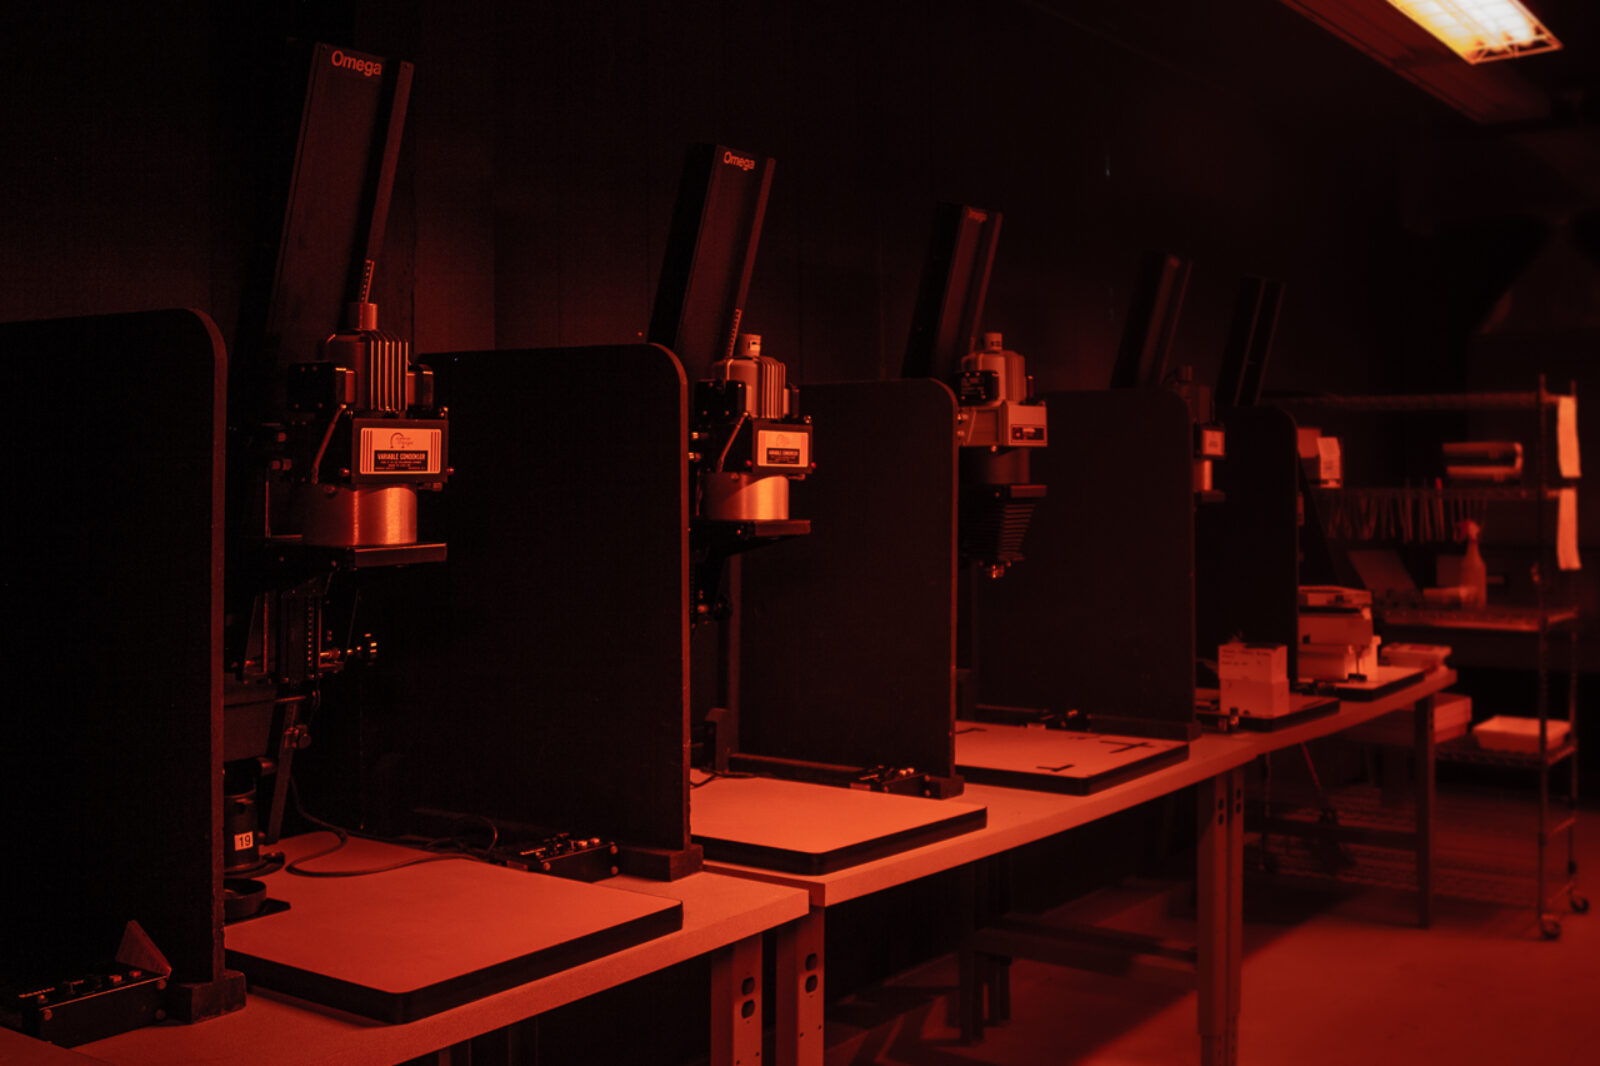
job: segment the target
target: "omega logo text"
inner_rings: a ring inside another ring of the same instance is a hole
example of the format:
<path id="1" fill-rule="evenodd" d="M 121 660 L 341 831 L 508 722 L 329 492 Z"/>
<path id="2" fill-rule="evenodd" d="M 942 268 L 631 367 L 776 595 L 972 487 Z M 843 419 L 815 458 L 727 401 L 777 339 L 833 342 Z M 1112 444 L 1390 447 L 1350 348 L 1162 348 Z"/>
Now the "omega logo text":
<path id="1" fill-rule="evenodd" d="M 723 162 L 728 165 L 735 166 L 747 172 L 753 169 L 756 161 L 752 158 L 740 156 L 731 151 L 726 151 L 723 158 Z"/>
<path id="2" fill-rule="evenodd" d="M 380 76 L 384 67 L 381 63 L 346 54 L 339 50 L 335 50 L 330 57 L 333 66 L 360 72 L 365 77 Z"/>

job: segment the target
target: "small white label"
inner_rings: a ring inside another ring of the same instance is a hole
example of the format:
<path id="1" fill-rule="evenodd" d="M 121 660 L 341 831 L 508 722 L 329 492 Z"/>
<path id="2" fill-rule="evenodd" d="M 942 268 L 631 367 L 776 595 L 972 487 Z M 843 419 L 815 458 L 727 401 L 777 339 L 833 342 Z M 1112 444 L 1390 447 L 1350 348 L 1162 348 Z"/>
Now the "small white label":
<path id="1" fill-rule="evenodd" d="M 791 467 L 798 469 L 808 469 L 810 464 L 810 435 L 806 433 L 774 430 L 760 430 L 757 435 L 757 454 L 761 465 Z"/>
<path id="2" fill-rule="evenodd" d="M 1001 439 L 991 442 L 1016 446 L 1045 446 L 1047 442 L 1047 408 L 1042 404 L 1009 403 L 1003 404 L 1003 415 L 1006 426 L 1002 429 L 1006 439 Z"/>
<path id="3" fill-rule="evenodd" d="M 254 843 L 253 831 L 248 831 L 243 833 L 235 834 L 233 838 L 233 848 L 236 852 L 245 851 L 253 847 Z"/>
<path id="4" fill-rule="evenodd" d="M 442 430 L 435 429 L 364 427 L 361 431 L 361 473 L 365 475 L 379 474 L 424 476 L 441 474 Z"/>

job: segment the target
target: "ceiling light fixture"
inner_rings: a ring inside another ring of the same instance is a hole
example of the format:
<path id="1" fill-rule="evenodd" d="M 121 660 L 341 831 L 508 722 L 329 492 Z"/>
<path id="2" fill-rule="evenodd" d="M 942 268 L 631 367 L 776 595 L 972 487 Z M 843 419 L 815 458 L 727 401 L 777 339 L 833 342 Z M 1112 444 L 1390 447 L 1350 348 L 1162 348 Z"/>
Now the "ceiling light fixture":
<path id="1" fill-rule="evenodd" d="M 1518 0 L 1387 0 L 1394 6 L 1471 64 L 1556 50 L 1562 45 Z"/>

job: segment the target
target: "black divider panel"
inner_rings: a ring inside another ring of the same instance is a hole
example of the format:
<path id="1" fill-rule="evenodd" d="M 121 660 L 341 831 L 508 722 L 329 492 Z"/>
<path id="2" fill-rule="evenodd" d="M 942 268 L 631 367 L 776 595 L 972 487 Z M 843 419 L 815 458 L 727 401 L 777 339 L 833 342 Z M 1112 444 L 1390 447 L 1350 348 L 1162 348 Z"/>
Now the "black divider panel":
<path id="1" fill-rule="evenodd" d="M 408 772 L 418 776 L 424 800 L 440 807 L 580 834 L 607 836 L 637 847 L 676 850 L 687 848 L 687 602 L 686 385 L 677 360 L 662 347 L 638 345 L 471 353 L 429 357 L 450 410 L 452 479 L 436 502 L 449 556 L 431 602 L 418 604 L 417 618 L 433 636 L 410 650 L 406 688 L 412 721 Z"/>
<path id="2" fill-rule="evenodd" d="M 1198 656 L 1214 660 L 1219 645 L 1237 636 L 1252 642 L 1285 644 L 1289 650 L 1289 678 L 1295 678 L 1295 653 L 1298 636 L 1297 595 L 1299 537 L 1297 513 L 1298 461 L 1295 423 L 1290 415 L 1277 408 L 1253 407 L 1228 410 L 1223 415 L 1227 444 L 1227 458 L 1214 463 L 1214 485 L 1226 495 L 1223 503 L 1198 508 L 1196 519 L 1196 627 Z"/>
<path id="3" fill-rule="evenodd" d="M 1164 391 L 1114 390 L 1047 393 L 1050 443 L 1032 455 L 1032 477 L 1048 486 L 1023 545 L 1026 558 L 999 580 L 981 582 L 976 595 L 978 698 L 981 703 L 1080 711 L 1098 717 L 1152 722 L 1152 732 L 1181 736 L 1193 719 L 1193 564 L 1192 439 L 1188 413 L 1181 399 Z"/>
<path id="4" fill-rule="evenodd" d="M 171 311 L 0 325 L 0 351 L 14 403 L 8 405 L 3 527 L 4 642 L 8 673 L 0 763 L 0 806 L 6 853 L 0 889 L 0 984 L 27 975 L 56 979 L 113 957 L 125 922 L 136 919 L 174 966 L 174 981 L 204 985 L 221 978 L 221 644 L 224 352 L 216 327 L 199 311 Z"/>
<path id="5" fill-rule="evenodd" d="M 801 407 L 814 418 L 818 469 L 792 492 L 791 515 L 811 520 L 811 533 L 743 556 L 740 750 L 746 753 L 856 766 L 893 765 L 950 777 L 953 771 L 956 478 L 954 396 L 942 383 L 921 379 L 805 386 L 801 392 Z"/>

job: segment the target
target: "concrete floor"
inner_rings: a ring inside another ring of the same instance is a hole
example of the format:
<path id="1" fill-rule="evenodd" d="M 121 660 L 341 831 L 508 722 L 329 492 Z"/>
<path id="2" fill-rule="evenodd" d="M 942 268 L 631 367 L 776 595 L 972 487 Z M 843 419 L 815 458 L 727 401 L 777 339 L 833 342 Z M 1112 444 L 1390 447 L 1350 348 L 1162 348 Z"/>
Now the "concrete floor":
<path id="1" fill-rule="evenodd" d="M 1252 884 L 1247 888 L 1240 1054 L 1241 1064 L 1328 1066 L 1404 1064 L 1590 1066 L 1600 1062 L 1600 915 L 1566 915 L 1560 940 L 1542 941 L 1527 909 L 1440 899 L 1432 930 L 1415 928 L 1415 897 L 1407 891 L 1374 888 L 1321 891 Z M 952 1022 L 956 971 L 954 957 L 946 957 L 840 1003 L 830 1013 L 828 1066 L 931 1066 L 1079 1064 L 1083 1066 L 1167 1066 L 1198 1061 L 1195 994 L 1019 961 L 1012 966 L 1013 1017 L 974 1046 L 962 1046 Z M 1158 918 L 1136 924 L 1193 940 L 1193 921 Z M 1600 871 L 1600 841 L 1579 836 L 1579 870 Z M 1596 824 L 1591 810 L 1579 830 Z"/>

